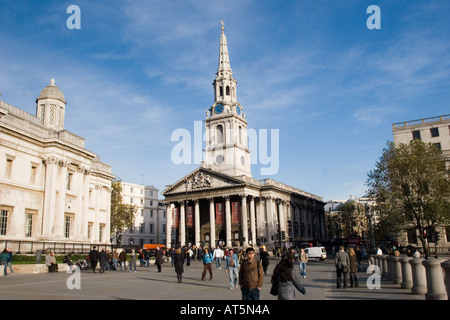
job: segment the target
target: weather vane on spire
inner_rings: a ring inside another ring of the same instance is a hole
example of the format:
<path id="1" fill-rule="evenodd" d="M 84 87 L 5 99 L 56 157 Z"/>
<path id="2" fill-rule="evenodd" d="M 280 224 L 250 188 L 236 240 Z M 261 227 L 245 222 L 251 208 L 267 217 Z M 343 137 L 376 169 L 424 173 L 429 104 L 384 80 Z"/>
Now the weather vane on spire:
<path id="1" fill-rule="evenodd" d="M 224 29 L 224 25 L 225 25 L 223 21 L 223 17 L 221 20 L 222 28 L 222 32 Z"/>

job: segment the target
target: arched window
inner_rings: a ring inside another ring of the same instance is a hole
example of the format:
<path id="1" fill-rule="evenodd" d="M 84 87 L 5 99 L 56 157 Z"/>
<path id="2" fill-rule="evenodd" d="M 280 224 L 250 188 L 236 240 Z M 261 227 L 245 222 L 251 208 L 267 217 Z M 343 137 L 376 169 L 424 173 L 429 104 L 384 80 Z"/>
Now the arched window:
<path id="1" fill-rule="evenodd" d="M 228 95 L 229 97 L 230 93 L 230 88 L 228 85 L 226 88 L 226 95 Z"/>
<path id="2" fill-rule="evenodd" d="M 221 125 L 217 125 L 216 129 L 217 133 L 217 142 L 218 144 L 223 143 L 223 136 L 224 138 L 223 132 L 224 134 L 223 130 L 223 126 Z"/>

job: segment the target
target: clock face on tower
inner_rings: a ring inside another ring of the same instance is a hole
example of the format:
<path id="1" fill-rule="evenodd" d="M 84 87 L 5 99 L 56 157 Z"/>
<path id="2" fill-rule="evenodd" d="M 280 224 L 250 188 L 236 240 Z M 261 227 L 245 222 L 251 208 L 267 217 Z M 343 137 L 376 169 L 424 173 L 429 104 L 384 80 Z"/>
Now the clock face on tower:
<path id="1" fill-rule="evenodd" d="M 223 105 L 221 104 L 217 104 L 215 107 L 215 113 L 218 114 L 222 113 L 223 111 Z"/>
<path id="2" fill-rule="evenodd" d="M 241 112 L 241 110 L 240 106 L 236 106 L 236 111 L 239 116 Z"/>

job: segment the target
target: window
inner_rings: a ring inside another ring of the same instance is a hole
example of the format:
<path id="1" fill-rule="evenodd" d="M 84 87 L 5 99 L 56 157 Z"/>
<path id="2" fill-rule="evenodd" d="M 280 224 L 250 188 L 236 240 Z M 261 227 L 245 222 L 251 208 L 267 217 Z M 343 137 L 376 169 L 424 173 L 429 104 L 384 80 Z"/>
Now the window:
<path id="1" fill-rule="evenodd" d="M 217 142 L 218 144 L 223 143 L 223 126 L 221 125 L 217 125 L 216 130 L 217 128 Z"/>
<path id="2" fill-rule="evenodd" d="M 101 224 L 99 227 L 99 236 L 98 241 L 101 242 L 103 241 L 103 237 L 104 233 L 105 225 Z"/>
<path id="3" fill-rule="evenodd" d="M 0 235 L 6 235 L 7 233 L 8 220 L 9 210 L 1 209 L 0 214 Z"/>
<path id="4" fill-rule="evenodd" d="M 73 173 L 69 172 L 67 178 L 67 190 L 72 190 L 73 177 Z"/>
<path id="5" fill-rule="evenodd" d="M 140 225 L 140 233 L 144 233 L 145 229 L 145 225 L 146 224 L 142 223 Z"/>
<path id="6" fill-rule="evenodd" d="M 12 171 L 13 161 L 15 158 L 14 156 L 8 156 L 7 154 L 6 159 L 6 170 L 5 174 L 6 178 L 10 179 L 12 175 Z"/>
<path id="7" fill-rule="evenodd" d="M 130 187 L 130 193 L 133 193 L 134 190 L 133 187 Z"/>
<path id="8" fill-rule="evenodd" d="M 26 214 L 26 227 L 25 236 L 28 237 L 32 237 L 33 231 L 33 224 L 35 213 L 27 211 Z"/>
<path id="9" fill-rule="evenodd" d="M 421 135 L 419 130 L 416 130 L 412 132 L 413 139 L 419 139 L 419 140 L 421 139 Z"/>
<path id="10" fill-rule="evenodd" d="M 243 127 L 239 126 L 239 144 L 242 145 L 242 128 Z"/>
<path id="11" fill-rule="evenodd" d="M 430 129 L 431 137 L 439 137 L 439 128 L 432 128 Z"/>
<path id="12" fill-rule="evenodd" d="M 441 143 L 434 143 L 433 145 L 440 150 L 442 150 L 441 145 Z"/>
<path id="13" fill-rule="evenodd" d="M 222 98 L 223 94 L 223 88 L 221 85 L 219 88 L 219 96 L 221 96 Z"/>
<path id="14" fill-rule="evenodd" d="M 133 204 L 133 198 L 130 198 L 130 203 Z"/>
<path id="15" fill-rule="evenodd" d="M 154 224 L 153 223 L 149 223 L 149 229 L 150 227 L 149 233 L 152 234 L 154 233 Z"/>
<path id="16" fill-rule="evenodd" d="M 226 95 L 229 96 L 230 94 L 230 88 L 228 85 L 226 88 Z"/>
<path id="17" fill-rule="evenodd" d="M 65 238 L 69 238 L 71 234 L 71 230 L 72 218 L 70 216 L 66 215 L 65 218 Z"/>
<path id="18" fill-rule="evenodd" d="M 150 217 L 153 218 L 153 210 L 150 210 Z"/>

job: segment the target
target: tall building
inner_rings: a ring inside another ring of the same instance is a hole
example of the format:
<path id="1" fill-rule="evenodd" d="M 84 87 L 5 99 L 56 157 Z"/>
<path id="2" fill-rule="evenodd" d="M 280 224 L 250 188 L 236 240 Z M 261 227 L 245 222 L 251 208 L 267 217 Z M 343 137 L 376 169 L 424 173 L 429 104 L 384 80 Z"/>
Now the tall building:
<path id="1" fill-rule="evenodd" d="M 222 32 L 220 38 L 218 69 L 213 83 L 214 103 L 207 109 L 205 123 L 206 138 L 205 159 L 201 166 L 165 189 L 162 193 L 165 197 L 167 217 L 167 247 L 187 244 L 198 245 L 250 246 L 265 245 L 269 248 L 294 245 L 304 241 L 325 240 L 324 202 L 322 198 L 271 179 L 257 180 L 252 178 L 250 162 L 250 151 L 248 147 L 247 122 L 243 107 L 237 100 L 237 82 L 232 73 L 228 51 L 227 39 L 222 25 Z M 169 241 L 175 233 L 176 241 Z"/>
<path id="2" fill-rule="evenodd" d="M 441 150 L 445 158 L 447 168 L 450 169 L 450 115 L 442 115 L 439 116 L 408 121 L 396 123 L 392 124 L 394 143 L 398 144 L 402 143 L 407 144 L 414 139 L 420 139 L 426 143 L 431 143 Z M 412 228 L 405 234 L 399 235 L 399 239 L 405 243 L 414 244 L 418 245 L 419 242 L 416 228 Z M 447 249 L 449 244 L 448 240 L 450 233 L 450 226 L 444 226 L 436 229 L 442 235 L 438 245 Z"/>
<path id="3" fill-rule="evenodd" d="M 433 144 L 442 151 L 446 160 L 447 167 L 450 168 L 450 115 L 443 115 L 439 116 L 396 123 L 395 122 L 392 126 L 394 141 L 397 144 L 403 143 L 407 144 L 414 139 L 420 139 L 426 143 L 431 143 Z"/>
<path id="4" fill-rule="evenodd" d="M 149 185 L 145 186 L 141 185 L 124 182 L 122 182 L 122 202 L 126 204 L 130 204 L 136 207 L 135 217 L 133 226 L 126 230 L 121 235 L 121 245 L 127 245 L 142 246 L 147 243 L 166 243 L 166 208 L 158 199 L 159 190 L 153 186 Z"/>
<path id="5" fill-rule="evenodd" d="M 1 100 L 0 103 L 0 248 L 4 244 L 16 251 L 26 252 L 44 248 L 51 243 L 52 248 L 68 247 L 73 248 L 93 244 L 110 244 L 110 198 L 112 175 L 110 166 L 101 162 L 99 156 L 85 148 L 85 139 L 64 129 L 66 102 L 64 95 L 52 79 L 50 84 L 42 90 L 36 100 L 36 116 L 32 115 Z"/>

